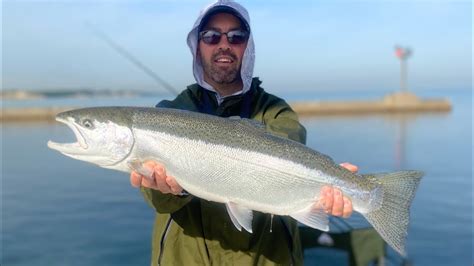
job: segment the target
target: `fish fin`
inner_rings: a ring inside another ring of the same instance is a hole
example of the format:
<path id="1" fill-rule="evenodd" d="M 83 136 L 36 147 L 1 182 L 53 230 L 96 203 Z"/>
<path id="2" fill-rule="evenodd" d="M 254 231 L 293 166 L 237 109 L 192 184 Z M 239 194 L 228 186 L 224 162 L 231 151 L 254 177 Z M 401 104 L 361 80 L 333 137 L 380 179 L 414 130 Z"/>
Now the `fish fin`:
<path id="1" fill-rule="evenodd" d="M 247 231 L 252 234 L 252 224 L 253 214 L 252 210 L 243 207 L 236 204 L 232 202 L 228 202 L 226 205 L 227 210 L 230 217 L 235 227 L 240 231 L 241 231 L 242 227 Z"/>
<path id="2" fill-rule="evenodd" d="M 253 127 L 258 129 L 263 130 L 265 131 L 266 127 L 265 124 L 252 119 L 246 118 L 242 118 L 242 122 Z"/>
<path id="3" fill-rule="evenodd" d="M 266 131 L 266 127 L 264 123 L 251 119 L 247 118 L 243 118 L 239 116 L 230 116 L 228 118 L 237 122 L 241 125 L 250 129 L 256 130 Z"/>
<path id="4" fill-rule="evenodd" d="M 242 118 L 241 120 L 243 124 L 247 125 L 253 128 L 257 128 L 255 129 L 266 131 L 266 125 L 258 121 L 251 119 L 246 118 Z"/>
<path id="5" fill-rule="evenodd" d="M 376 210 L 363 214 L 368 221 L 389 245 L 402 255 L 405 256 L 405 241 L 407 234 L 409 219 L 409 209 L 420 181 L 424 173 L 417 171 L 399 171 L 401 172 L 367 175 L 362 175 L 366 178 L 375 179 L 381 184 L 383 192 L 383 198 L 381 207 Z"/>
<path id="6" fill-rule="evenodd" d="M 242 227 L 236 218 L 229 209 L 228 203 L 227 205 L 226 203 L 226 208 L 229 216 L 232 222 L 236 228 L 237 230 L 242 231 Z"/>
<path id="7" fill-rule="evenodd" d="M 306 208 L 302 210 L 295 213 L 290 214 L 290 216 L 301 223 L 302 223 L 310 227 L 324 231 L 329 231 L 329 220 L 328 216 L 321 207 L 321 209 L 315 209 L 311 207 L 314 205 L 311 205 Z"/>
<path id="8" fill-rule="evenodd" d="M 140 160 L 136 159 L 132 159 L 128 161 L 127 160 L 127 164 L 130 169 L 144 176 L 148 179 L 153 179 L 153 171 L 143 166 L 143 164 Z"/>

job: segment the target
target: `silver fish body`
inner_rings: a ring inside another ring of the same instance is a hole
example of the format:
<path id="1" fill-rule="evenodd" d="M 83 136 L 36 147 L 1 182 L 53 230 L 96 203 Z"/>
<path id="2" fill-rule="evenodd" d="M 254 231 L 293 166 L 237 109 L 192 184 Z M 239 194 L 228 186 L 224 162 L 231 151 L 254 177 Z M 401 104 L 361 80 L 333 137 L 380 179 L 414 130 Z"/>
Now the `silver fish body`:
<path id="1" fill-rule="evenodd" d="M 129 172 L 137 169 L 136 162 L 152 160 L 162 163 L 170 175 L 174 176 L 179 184 L 192 195 L 208 200 L 226 204 L 229 215 L 236 227 L 252 232 L 252 210 L 279 215 L 288 215 L 306 225 L 325 231 L 329 230 L 327 214 L 320 210 L 315 210 L 314 205 L 318 201 L 322 186 L 329 185 L 341 189 L 344 195 L 351 198 L 354 210 L 362 213 L 381 235 L 394 249 L 403 254 L 409 215 L 409 208 L 422 174 L 417 171 L 406 171 L 386 174 L 362 175 L 351 173 L 337 164 L 329 157 L 296 142 L 268 133 L 263 125 L 251 120 L 236 118 L 223 118 L 186 111 L 170 109 L 122 107 L 96 107 L 69 111 L 59 114 L 57 119 L 69 125 L 77 135 L 78 143 L 69 144 L 47 143 L 50 147 L 76 159 L 92 162 L 103 167 Z"/>

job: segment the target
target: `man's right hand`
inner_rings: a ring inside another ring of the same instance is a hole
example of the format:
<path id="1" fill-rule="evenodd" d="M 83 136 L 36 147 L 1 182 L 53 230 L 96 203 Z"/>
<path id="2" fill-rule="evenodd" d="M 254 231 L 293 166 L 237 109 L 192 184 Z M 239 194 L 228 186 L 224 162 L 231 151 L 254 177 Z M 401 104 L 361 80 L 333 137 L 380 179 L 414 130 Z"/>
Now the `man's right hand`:
<path id="1" fill-rule="evenodd" d="M 139 187 L 141 186 L 149 188 L 160 191 L 164 194 L 170 194 L 179 195 L 183 190 L 181 186 L 176 182 L 175 178 L 171 176 L 167 176 L 166 171 L 164 166 L 156 162 L 152 161 L 148 161 L 143 164 L 143 167 L 150 169 L 153 173 L 151 178 L 146 177 L 134 171 L 131 172 L 130 179 L 131 185 L 135 187 Z"/>

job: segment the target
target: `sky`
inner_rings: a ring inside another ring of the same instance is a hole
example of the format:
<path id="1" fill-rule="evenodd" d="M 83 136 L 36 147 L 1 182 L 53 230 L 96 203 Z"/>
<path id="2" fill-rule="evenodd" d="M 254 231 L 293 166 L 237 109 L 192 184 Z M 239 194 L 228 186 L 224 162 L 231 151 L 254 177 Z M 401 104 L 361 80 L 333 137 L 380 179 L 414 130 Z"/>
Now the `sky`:
<path id="1" fill-rule="evenodd" d="M 413 56 L 408 59 L 408 87 L 413 90 L 448 89 L 472 89 L 472 2 L 465 0 L 456 1 L 446 0 L 346 0 L 278 1 L 238 1 L 248 9 L 251 19 L 251 25 L 256 46 L 256 59 L 254 75 L 261 78 L 264 87 L 274 92 L 293 90 L 297 91 L 362 90 L 396 90 L 399 86 L 400 63 L 393 53 L 395 44 L 413 49 Z M 211 1 L 171 0 L 138 1 L 126 0 L 80 0 L 44 1 L 2 0 L 2 88 L 45 89 L 77 88 L 163 90 L 158 84 L 101 40 L 86 25 L 94 25 L 175 88 L 184 89 L 187 85 L 195 82 L 192 73 L 192 57 L 186 42 L 186 37 L 199 13 Z"/>

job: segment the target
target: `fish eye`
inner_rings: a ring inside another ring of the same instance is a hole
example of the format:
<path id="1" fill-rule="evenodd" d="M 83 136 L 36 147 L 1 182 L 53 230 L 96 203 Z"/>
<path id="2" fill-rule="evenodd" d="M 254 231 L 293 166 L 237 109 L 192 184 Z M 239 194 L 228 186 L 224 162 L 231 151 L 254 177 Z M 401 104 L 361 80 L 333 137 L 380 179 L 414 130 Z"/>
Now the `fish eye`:
<path id="1" fill-rule="evenodd" d="M 93 124 L 91 120 L 89 119 L 85 119 L 82 121 L 82 125 L 86 128 L 91 129 L 93 128 Z"/>

